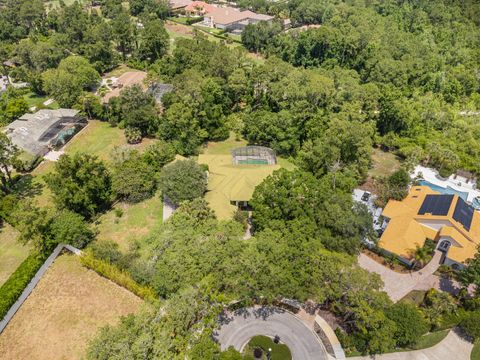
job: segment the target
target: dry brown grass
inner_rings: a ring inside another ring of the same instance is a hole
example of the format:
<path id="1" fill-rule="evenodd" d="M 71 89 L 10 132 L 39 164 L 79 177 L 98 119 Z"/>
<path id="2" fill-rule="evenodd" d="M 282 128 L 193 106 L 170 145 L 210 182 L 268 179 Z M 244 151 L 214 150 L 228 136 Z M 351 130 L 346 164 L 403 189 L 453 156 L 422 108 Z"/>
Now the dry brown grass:
<path id="1" fill-rule="evenodd" d="M 66 254 L 59 257 L 50 268 L 29 297 L 17 313 L 0 337 L 0 358 L 6 360 L 30 359 L 28 360 L 80 359 L 84 357 L 87 343 L 96 333 L 100 326 L 117 323 L 120 316 L 135 312 L 142 306 L 143 301 L 123 288 L 100 276 L 94 272 L 81 266 L 79 259 L 74 255 Z"/>

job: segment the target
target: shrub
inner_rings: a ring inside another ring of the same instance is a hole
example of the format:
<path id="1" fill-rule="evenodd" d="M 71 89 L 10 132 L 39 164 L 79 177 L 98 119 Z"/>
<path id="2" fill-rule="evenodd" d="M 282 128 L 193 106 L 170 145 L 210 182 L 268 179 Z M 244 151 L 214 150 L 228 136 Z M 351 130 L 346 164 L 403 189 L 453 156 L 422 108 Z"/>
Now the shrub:
<path id="1" fill-rule="evenodd" d="M 160 187 L 163 192 L 173 203 L 178 204 L 184 201 L 188 201 L 203 196 L 207 187 L 207 179 L 205 171 L 193 160 L 186 160 L 184 161 L 177 161 L 163 168 L 159 178 Z"/>
<path id="2" fill-rule="evenodd" d="M 403 347 L 410 346 L 416 343 L 420 337 L 426 333 L 429 329 L 428 324 L 416 306 L 408 303 L 397 303 L 392 306 L 386 311 L 386 315 L 388 318 L 396 323 L 396 329 L 394 338 L 396 339 L 397 345 Z"/>
<path id="3" fill-rule="evenodd" d="M 114 211 L 115 215 L 117 218 L 121 218 L 123 216 L 124 212 L 123 210 L 119 208 L 115 208 Z"/>
<path id="4" fill-rule="evenodd" d="M 475 312 L 461 321 L 460 326 L 464 329 L 467 334 L 475 340 L 478 340 L 480 337 L 480 313 L 478 312 Z"/>
<path id="5" fill-rule="evenodd" d="M 137 129 L 139 128 L 127 127 L 124 132 L 125 132 L 125 136 L 128 143 L 131 144 L 137 144 L 141 142 L 142 140 L 142 135 L 141 130 Z"/>
<path id="6" fill-rule="evenodd" d="M 175 149 L 173 145 L 169 143 L 162 141 L 158 141 L 148 147 L 143 154 L 144 161 L 155 169 L 155 171 L 160 171 L 161 168 L 175 159 Z"/>
<path id="7" fill-rule="evenodd" d="M 153 167 L 144 161 L 142 157 L 134 150 L 127 158 L 115 165 L 112 177 L 112 187 L 118 199 L 132 203 L 138 202 L 151 197 L 154 194 L 156 187 L 155 171 Z"/>
<path id="8" fill-rule="evenodd" d="M 126 272 L 121 270 L 116 266 L 104 261 L 94 258 L 92 254 L 87 252 L 80 258 L 83 265 L 96 272 L 100 275 L 108 279 L 125 288 L 141 298 L 148 301 L 154 301 L 158 298 L 156 293 L 152 288 L 140 285 L 132 279 L 130 275 Z"/>
<path id="9" fill-rule="evenodd" d="M 0 288 L 0 320 L 4 317 L 10 308 L 20 296 L 25 288 L 29 283 L 43 263 L 46 258 L 41 257 L 36 254 L 31 254 L 25 259 L 15 271 Z"/>
<path id="10" fill-rule="evenodd" d="M 78 248 L 83 248 L 94 239 L 95 235 L 88 225 L 84 220 L 82 216 L 71 211 L 67 210 L 62 210 L 54 217 L 49 230 L 52 238 L 55 244 L 66 243 Z"/>

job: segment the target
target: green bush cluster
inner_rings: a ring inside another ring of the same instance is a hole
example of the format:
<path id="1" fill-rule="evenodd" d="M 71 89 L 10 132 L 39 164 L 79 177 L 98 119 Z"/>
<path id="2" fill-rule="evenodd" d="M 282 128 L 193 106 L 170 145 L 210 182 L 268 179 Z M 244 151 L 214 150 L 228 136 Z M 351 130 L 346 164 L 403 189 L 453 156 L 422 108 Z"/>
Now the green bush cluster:
<path id="1" fill-rule="evenodd" d="M 43 263 L 45 258 L 33 253 L 26 258 L 8 279 L 0 288 L 0 319 L 4 317 L 10 308 L 20 296 L 25 288 L 34 276 Z"/>
<path id="2" fill-rule="evenodd" d="M 97 259 L 91 254 L 87 252 L 85 255 L 81 256 L 81 263 L 88 268 L 96 272 L 100 275 L 110 280 L 123 287 L 143 299 L 149 301 L 153 301 L 158 298 L 154 290 L 149 287 L 143 286 L 134 281 L 128 273 L 119 269 L 118 267 L 102 260 Z"/>

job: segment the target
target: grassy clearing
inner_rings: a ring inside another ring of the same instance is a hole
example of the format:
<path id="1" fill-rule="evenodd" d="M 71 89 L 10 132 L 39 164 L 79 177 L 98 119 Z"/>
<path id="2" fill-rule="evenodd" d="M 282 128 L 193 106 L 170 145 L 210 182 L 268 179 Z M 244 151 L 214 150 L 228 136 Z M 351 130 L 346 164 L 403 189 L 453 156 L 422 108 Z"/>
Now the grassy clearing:
<path id="1" fill-rule="evenodd" d="M 132 243 L 140 240 L 148 235 L 162 223 L 163 209 L 163 204 L 158 194 L 152 198 L 136 204 L 119 203 L 111 210 L 99 218 L 99 224 L 97 228 L 99 232 L 97 236 L 98 241 L 110 240 L 116 242 L 119 246 L 120 250 L 127 251 Z M 116 212 L 121 210 L 124 214 L 120 217 L 117 217 Z"/>
<path id="2" fill-rule="evenodd" d="M 387 176 L 391 174 L 397 170 L 400 166 L 400 159 L 395 155 L 391 153 L 383 151 L 379 149 L 374 149 L 372 155 L 373 167 L 369 170 L 369 175 L 373 177 Z"/>
<path id="3" fill-rule="evenodd" d="M 40 106 L 45 106 L 42 104 L 50 98 L 46 96 L 41 96 L 31 91 L 26 94 L 23 97 L 27 103 L 29 107 L 29 108 L 34 106 L 38 108 Z M 55 101 L 53 103 L 47 106 L 46 107 L 46 108 L 51 109 L 57 109 L 59 108 L 59 104 Z"/>
<path id="4" fill-rule="evenodd" d="M 259 348 L 263 350 L 263 354 L 262 359 L 267 359 L 266 354 L 267 350 L 272 348 L 271 355 L 271 359 L 278 360 L 291 360 L 292 358 L 291 353 L 289 349 L 286 345 L 282 344 L 278 344 L 274 343 L 272 339 L 266 336 L 254 336 L 249 342 L 244 350 L 244 354 L 248 356 L 253 356 L 254 348 Z"/>
<path id="5" fill-rule="evenodd" d="M 86 152 L 91 155 L 95 155 L 108 162 L 112 159 L 112 154 L 115 147 L 124 146 L 141 151 L 154 142 L 154 139 L 143 139 L 142 143 L 135 145 L 127 144 L 123 130 L 116 127 L 112 127 L 108 123 L 95 120 L 91 120 L 88 125 L 65 146 L 65 152 L 68 154 L 73 154 L 81 152 Z"/>
<path id="6" fill-rule="evenodd" d="M 74 255 L 66 254 L 59 257 L 50 268 L 20 309 L 0 337 L 0 351 L 3 360 L 31 359 L 32 357 L 38 360 L 57 359 L 79 359 L 84 358 L 86 345 L 100 327 L 109 324 L 116 324 L 120 317 L 137 311 L 144 303 L 141 299 L 119 286 L 82 266 L 78 257 Z"/>
<path id="7" fill-rule="evenodd" d="M 232 133 L 229 138 L 223 141 L 219 142 L 208 142 L 204 150 L 205 154 L 213 155 L 230 154 L 231 151 L 236 148 L 246 146 L 248 141 L 242 139 L 238 141 Z"/>
<path id="8" fill-rule="evenodd" d="M 30 251 L 30 247 L 22 244 L 18 242 L 18 232 L 14 228 L 7 224 L 5 224 L 0 230 L 0 286 L 4 283 L 17 268 L 27 257 Z"/>
<path id="9" fill-rule="evenodd" d="M 472 350 L 470 358 L 472 360 L 480 360 L 480 341 L 476 341 Z"/>

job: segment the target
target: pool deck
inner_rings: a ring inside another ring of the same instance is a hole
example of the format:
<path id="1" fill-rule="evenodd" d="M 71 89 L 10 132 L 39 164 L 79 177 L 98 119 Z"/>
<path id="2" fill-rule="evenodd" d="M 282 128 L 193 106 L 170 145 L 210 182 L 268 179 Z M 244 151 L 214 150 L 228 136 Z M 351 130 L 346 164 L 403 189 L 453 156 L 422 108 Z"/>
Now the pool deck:
<path id="1" fill-rule="evenodd" d="M 466 199 L 469 203 L 473 203 L 475 198 L 480 197 L 480 191 L 476 187 L 476 183 L 471 181 L 467 183 L 467 179 L 460 176 L 455 177 L 452 174 L 448 179 L 444 180 L 438 177 L 438 173 L 435 169 L 428 168 L 421 166 L 417 166 L 414 170 L 412 177 L 412 179 L 420 177 L 425 180 L 435 185 L 445 188 L 449 187 L 454 190 L 460 192 L 468 194 L 467 199 Z"/>

